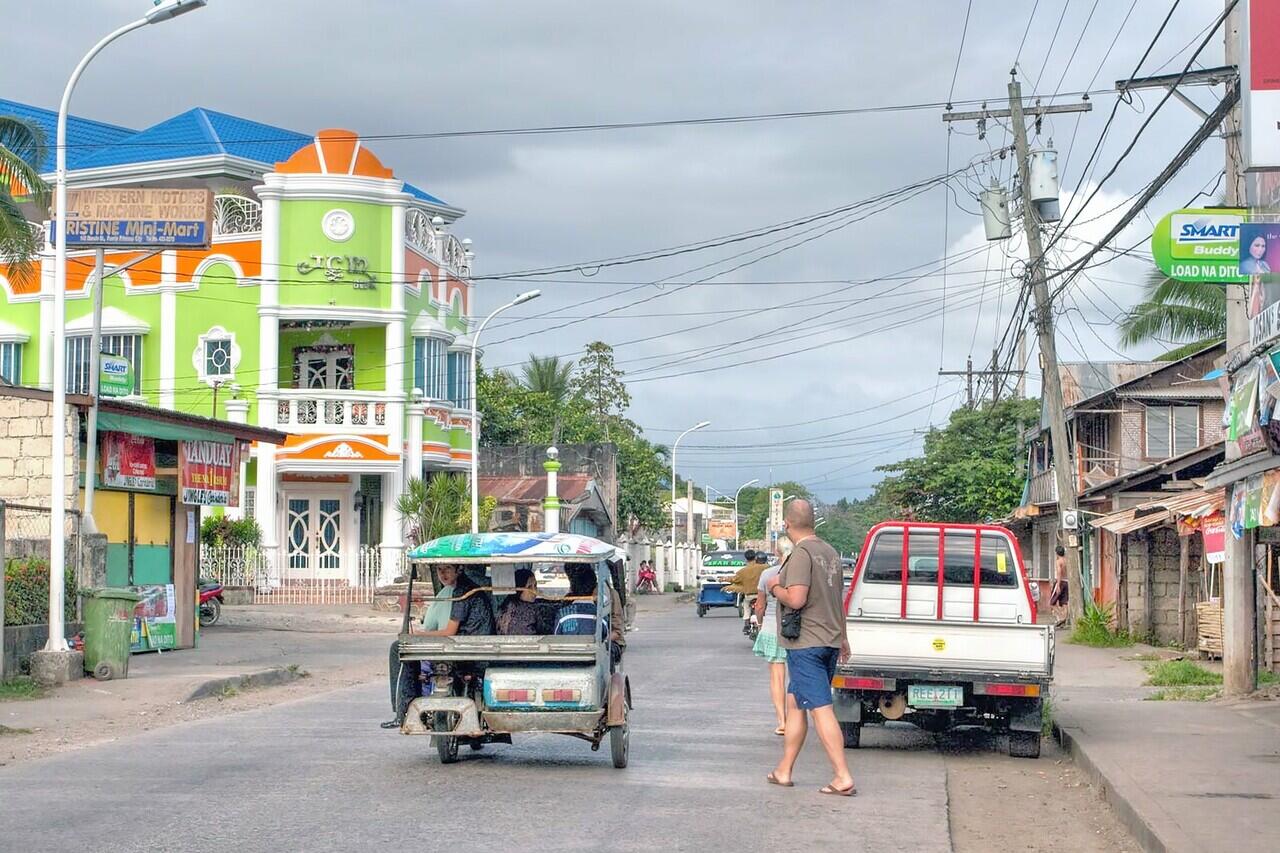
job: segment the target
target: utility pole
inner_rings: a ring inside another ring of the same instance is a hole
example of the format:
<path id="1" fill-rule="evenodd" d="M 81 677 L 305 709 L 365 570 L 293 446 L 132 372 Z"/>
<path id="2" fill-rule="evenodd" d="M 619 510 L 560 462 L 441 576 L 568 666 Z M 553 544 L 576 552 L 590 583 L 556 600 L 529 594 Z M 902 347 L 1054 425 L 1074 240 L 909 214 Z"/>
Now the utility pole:
<path id="1" fill-rule="evenodd" d="M 970 409 L 974 408 L 976 404 L 974 378 L 990 377 L 992 380 L 993 402 L 998 398 L 997 381 L 1001 377 L 1020 374 L 1024 371 L 1011 369 L 1003 370 L 998 368 L 994 350 L 991 370 L 974 370 L 971 356 L 966 359 L 966 368 L 962 370 L 938 370 L 938 376 L 966 376 L 966 407 Z"/>
<path id="2" fill-rule="evenodd" d="M 1035 206 L 1028 197 L 1030 182 L 1029 149 L 1025 124 L 1027 112 L 1039 119 L 1046 114 L 1091 111 L 1091 102 L 1044 106 L 1038 103 L 1024 111 L 1020 84 L 1014 71 L 1008 84 L 1009 110 L 983 110 L 976 113 L 944 113 L 943 121 L 972 120 L 1005 117 L 1009 118 L 1014 140 L 1019 179 L 1023 194 L 1021 208 L 1029 255 L 1028 274 L 1035 302 L 1033 318 L 1044 368 L 1041 382 L 1043 405 L 1050 427 L 1050 436 L 1053 449 L 1057 504 L 1060 517 L 1077 509 L 1077 490 L 1072 451 L 1066 423 L 1050 296 L 1046 279 L 1039 218 Z M 1073 621 L 1083 613 L 1083 596 L 1080 555 L 1077 544 L 1068 540 L 1066 551 L 1070 615 Z"/>

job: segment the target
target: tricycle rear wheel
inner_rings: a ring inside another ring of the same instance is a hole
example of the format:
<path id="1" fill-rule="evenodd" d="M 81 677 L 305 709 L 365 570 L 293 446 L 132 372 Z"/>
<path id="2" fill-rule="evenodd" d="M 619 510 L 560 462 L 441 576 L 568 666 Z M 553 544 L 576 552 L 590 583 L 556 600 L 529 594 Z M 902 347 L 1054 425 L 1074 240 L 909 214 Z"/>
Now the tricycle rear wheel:
<path id="1" fill-rule="evenodd" d="M 442 764 L 450 764 L 458 761 L 459 744 L 457 736 L 435 736 L 433 738 L 440 760 Z M 449 720 L 450 715 L 446 712 L 435 712 L 433 723 L 434 731 L 449 731 L 452 727 Z"/>
<path id="2" fill-rule="evenodd" d="M 622 769 L 627 767 L 629 758 L 629 724 L 625 723 L 620 726 L 616 726 L 610 729 L 610 742 L 612 762 L 615 768 Z"/>
<path id="3" fill-rule="evenodd" d="M 707 607 L 701 604 L 697 606 L 697 615 L 699 618 L 704 617 L 707 611 Z"/>

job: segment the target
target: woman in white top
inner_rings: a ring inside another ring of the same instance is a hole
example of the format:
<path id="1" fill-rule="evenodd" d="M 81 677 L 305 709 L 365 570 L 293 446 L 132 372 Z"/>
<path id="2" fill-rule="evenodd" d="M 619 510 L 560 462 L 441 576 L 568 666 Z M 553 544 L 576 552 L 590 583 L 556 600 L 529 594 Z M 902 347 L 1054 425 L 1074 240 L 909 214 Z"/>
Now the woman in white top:
<path id="1" fill-rule="evenodd" d="M 785 735 L 786 661 L 786 651 L 778 644 L 776 599 L 766 593 L 768 582 L 779 574 L 781 568 L 792 548 L 792 543 L 782 536 L 776 546 L 777 564 L 765 570 L 760 576 L 759 587 L 760 592 L 755 601 L 756 612 L 760 623 L 760 630 L 754 645 L 754 652 L 768 663 L 770 676 L 770 693 L 778 723 L 774 734 Z"/>

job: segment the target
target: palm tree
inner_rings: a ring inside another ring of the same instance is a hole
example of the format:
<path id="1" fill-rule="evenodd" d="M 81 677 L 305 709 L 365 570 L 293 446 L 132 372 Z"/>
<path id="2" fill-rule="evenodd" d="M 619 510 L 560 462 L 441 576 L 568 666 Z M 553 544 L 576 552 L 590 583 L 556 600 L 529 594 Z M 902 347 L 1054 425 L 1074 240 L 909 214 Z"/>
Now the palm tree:
<path id="1" fill-rule="evenodd" d="M 1205 347 L 1224 341 L 1226 336 L 1226 311 L 1225 288 L 1220 283 L 1186 282 L 1169 278 L 1155 268 L 1147 275 L 1145 299 L 1133 307 L 1121 324 L 1121 344 L 1130 346 L 1153 341 L 1165 343 L 1182 342 L 1179 346 L 1161 355 L 1158 360 L 1174 361 Z"/>
<path id="2" fill-rule="evenodd" d="M 439 537 L 468 531 L 470 526 L 469 491 L 467 479 L 462 474 L 441 474 L 427 480 L 412 478 L 407 482 L 405 492 L 397 499 L 396 509 L 406 524 L 406 536 L 413 545 L 420 545 Z"/>
<path id="3" fill-rule="evenodd" d="M 569 360 L 563 360 L 555 355 L 540 357 L 530 354 L 522 369 L 524 386 L 530 391 L 547 394 L 558 405 L 568 396 L 574 363 Z"/>
<path id="4" fill-rule="evenodd" d="M 33 274 L 32 260 L 41 248 L 43 242 L 32 229 L 20 205 L 20 200 L 34 204 L 42 213 L 48 208 L 49 188 L 38 173 L 47 153 L 43 131 L 38 126 L 13 116 L 0 116 L 0 264 L 7 265 L 10 278 L 23 281 Z"/>

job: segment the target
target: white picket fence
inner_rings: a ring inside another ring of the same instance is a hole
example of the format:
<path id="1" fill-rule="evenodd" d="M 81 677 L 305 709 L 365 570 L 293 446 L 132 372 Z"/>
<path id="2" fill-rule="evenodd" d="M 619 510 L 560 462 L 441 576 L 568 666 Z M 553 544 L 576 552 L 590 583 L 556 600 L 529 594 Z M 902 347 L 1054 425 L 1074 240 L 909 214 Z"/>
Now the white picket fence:
<path id="1" fill-rule="evenodd" d="M 349 604 L 370 603 L 382 574 L 382 551 L 376 546 L 359 546 L 354 569 L 344 566 L 337 577 L 333 571 L 320 572 L 312 568 L 285 565 L 279 554 L 253 546 L 200 546 L 200 575 L 207 580 L 216 580 L 230 588 L 252 589 L 256 604 Z M 388 576 L 396 576 L 406 573 L 403 555 L 399 564 Z"/>

